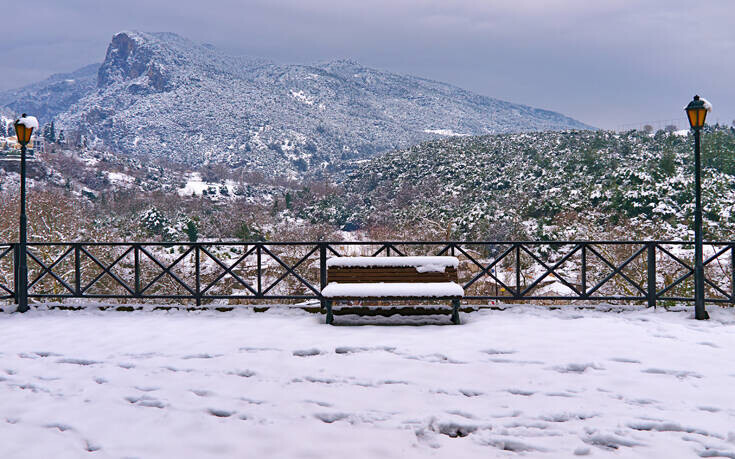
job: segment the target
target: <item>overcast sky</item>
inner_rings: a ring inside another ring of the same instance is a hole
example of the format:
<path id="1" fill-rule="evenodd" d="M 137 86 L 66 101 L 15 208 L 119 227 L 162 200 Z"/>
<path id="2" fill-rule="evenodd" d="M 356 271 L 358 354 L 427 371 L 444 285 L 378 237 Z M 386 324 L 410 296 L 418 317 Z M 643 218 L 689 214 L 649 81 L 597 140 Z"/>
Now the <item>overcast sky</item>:
<path id="1" fill-rule="evenodd" d="M 675 119 L 682 128 L 685 123 L 682 109 L 696 92 L 712 101 L 715 109 L 710 120 L 730 124 L 735 118 L 735 0 L 680 1 L 676 0 L 517 0 L 505 1 L 481 0 L 135 0 L 33 0 L 22 7 L 4 4 L 3 38 L 0 42 L 0 89 L 8 89 L 102 60 L 111 35 L 121 30 L 174 31 L 195 41 L 211 43 L 230 53 L 266 57 L 282 63 L 304 63 L 335 58 L 353 58 L 367 66 L 444 81 L 492 97 L 558 111 L 598 127 L 618 129 L 624 125 Z M 28 20 L 17 20 L 21 11 L 27 12 Z"/>

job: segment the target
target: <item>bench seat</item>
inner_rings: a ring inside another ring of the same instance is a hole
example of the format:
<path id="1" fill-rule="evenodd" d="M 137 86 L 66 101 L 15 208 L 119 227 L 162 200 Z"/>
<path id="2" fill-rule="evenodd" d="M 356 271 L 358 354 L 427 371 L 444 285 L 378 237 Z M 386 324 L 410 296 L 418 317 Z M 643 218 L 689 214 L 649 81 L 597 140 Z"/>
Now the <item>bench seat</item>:
<path id="1" fill-rule="evenodd" d="M 366 299 L 403 298 L 418 299 L 422 298 L 431 299 L 458 299 L 464 296 L 464 289 L 455 282 L 388 282 L 366 283 L 348 283 L 330 282 L 322 291 L 322 295 L 331 299 Z"/>

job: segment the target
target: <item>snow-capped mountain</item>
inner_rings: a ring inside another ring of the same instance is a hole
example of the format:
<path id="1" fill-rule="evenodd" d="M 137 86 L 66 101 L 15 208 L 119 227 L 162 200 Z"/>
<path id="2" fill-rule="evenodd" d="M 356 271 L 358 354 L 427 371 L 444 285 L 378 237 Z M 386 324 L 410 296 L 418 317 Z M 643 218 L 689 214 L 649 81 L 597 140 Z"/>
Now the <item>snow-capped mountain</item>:
<path id="1" fill-rule="evenodd" d="M 41 123 L 49 122 L 56 115 L 67 110 L 75 103 L 95 89 L 97 85 L 97 75 L 100 64 L 92 64 L 70 73 L 55 74 L 42 81 L 17 89 L 0 92 L 0 112 L 6 112 L 9 117 L 16 116 L 24 112 L 32 114 L 38 118 Z"/>
<path id="2" fill-rule="evenodd" d="M 444 83 L 367 68 L 353 61 L 341 60 L 312 65 L 280 65 L 268 61 L 227 55 L 208 45 L 200 45 L 172 33 L 120 32 L 113 37 L 93 85 L 89 84 L 94 65 L 82 70 L 80 77 L 53 78 L 44 83 L 4 94 L 1 104 L 38 115 L 43 121 L 56 114 L 56 130 L 77 131 L 92 143 L 97 142 L 119 152 L 169 158 L 191 164 L 213 161 L 282 173 L 325 167 L 337 160 L 367 157 L 375 153 L 449 135 L 566 129 L 590 129 L 587 125 L 557 113 L 481 96 Z M 69 107 L 51 97 L 44 107 L 32 105 L 38 95 L 64 84 L 75 84 L 74 90 L 58 93 L 61 100 L 75 103 Z"/>

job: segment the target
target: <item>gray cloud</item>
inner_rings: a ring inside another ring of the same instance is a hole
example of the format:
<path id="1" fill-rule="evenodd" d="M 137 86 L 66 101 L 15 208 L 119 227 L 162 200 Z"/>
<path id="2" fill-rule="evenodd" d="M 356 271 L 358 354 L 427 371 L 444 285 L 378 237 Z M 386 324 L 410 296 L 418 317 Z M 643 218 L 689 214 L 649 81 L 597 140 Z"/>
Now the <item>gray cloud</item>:
<path id="1" fill-rule="evenodd" d="M 7 21 L 0 49 L 0 89 L 13 88 L 56 72 L 69 71 L 101 59 L 112 33 L 126 29 L 176 32 L 197 41 L 211 43 L 231 53 L 268 57 L 280 62 L 308 62 L 339 57 L 352 57 L 369 66 L 450 82 L 482 94 L 562 112 L 600 127 L 616 128 L 624 124 L 675 118 L 683 128 L 683 107 L 696 91 L 716 104 L 712 119 L 727 123 L 735 119 L 735 33 L 732 26 L 735 4 L 730 0 L 691 2 L 675 0 L 560 1 L 522 0 L 503 2 L 472 0 L 366 0 L 359 2 L 332 0 L 268 0 L 148 1 L 37 0 L 29 5 L 29 22 Z"/>

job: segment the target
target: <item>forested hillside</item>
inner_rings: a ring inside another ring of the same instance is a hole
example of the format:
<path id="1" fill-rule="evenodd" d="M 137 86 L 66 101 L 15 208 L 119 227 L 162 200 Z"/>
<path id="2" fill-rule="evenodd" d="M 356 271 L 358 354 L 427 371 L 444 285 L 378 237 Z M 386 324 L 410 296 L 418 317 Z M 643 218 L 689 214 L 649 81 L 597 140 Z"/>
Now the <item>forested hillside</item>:
<path id="1" fill-rule="evenodd" d="M 454 138 L 420 144 L 407 149 L 395 151 L 361 164 L 349 174 L 342 190 L 305 209 L 304 216 L 316 221 L 326 220 L 336 225 L 402 227 L 404 234 L 443 236 L 462 239 L 604 239 L 629 238 L 688 239 L 694 207 L 693 138 L 685 132 L 656 132 L 566 131 Z M 735 130 L 716 126 L 703 132 L 703 195 L 706 235 L 710 238 L 732 238 L 735 227 Z"/>

